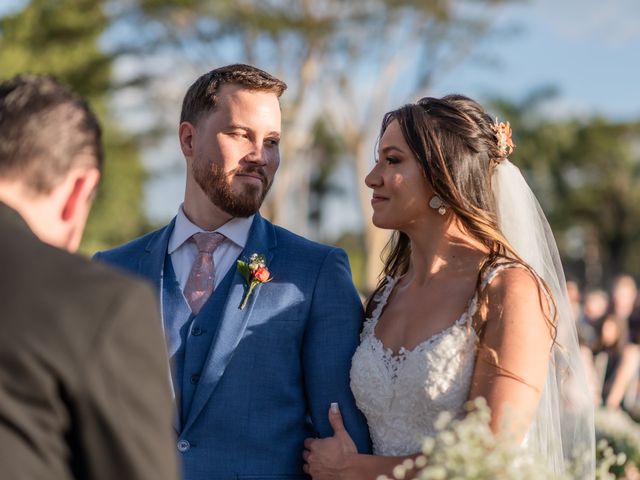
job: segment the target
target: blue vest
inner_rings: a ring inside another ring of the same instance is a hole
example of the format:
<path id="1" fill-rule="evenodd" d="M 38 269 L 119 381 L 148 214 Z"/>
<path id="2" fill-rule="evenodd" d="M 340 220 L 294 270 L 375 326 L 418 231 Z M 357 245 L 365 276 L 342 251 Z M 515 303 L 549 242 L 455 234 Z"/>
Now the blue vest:
<path id="1" fill-rule="evenodd" d="M 235 269 L 232 267 L 223 280 L 218 286 L 197 315 L 193 315 L 187 303 L 175 274 L 170 255 L 166 253 L 163 272 L 162 301 L 162 313 L 169 358 L 171 363 L 173 384 L 182 424 L 187 415 L 206 360 L 217 335 L 221 318 L 219 313 L 223 310 Z"/>

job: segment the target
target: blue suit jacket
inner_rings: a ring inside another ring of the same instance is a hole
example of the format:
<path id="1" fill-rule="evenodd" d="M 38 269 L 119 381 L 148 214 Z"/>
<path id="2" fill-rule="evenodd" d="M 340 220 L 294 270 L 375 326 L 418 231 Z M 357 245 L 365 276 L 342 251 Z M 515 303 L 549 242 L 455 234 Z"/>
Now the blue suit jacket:
<path id="1" fill-rule="evenodd" d="M 257 286 L 244 310 L 239 308 L 246 290 L 245 280 L 235 271 L 227 299 L 217 314 L 222 315 L 217 336 L 213 341 L 187 416 L 179 427 L 177 446 L 182 459 L 185 480 L 242 479 L 282 479 L 305 478 L 302 472 L 303 439 L 307 437 L 323 437 L 333 435 L 327 417 L 330 402 L 339 402 L 346 427 L 361 452 L 370 452 L 370 442 L 365 420 L 356 407 L 349 385 L 351 358 L 358 343 L 363 315 L 361 304 L 351 279 L 348 260 L 344 251 L 312 242 L 270 223 L 256 214 L 241 259 L 258 252 L 265 255 L 273 281 Z M 159 293 L 167 245 L 173 226 L 173 221 L 167 226 L 115 249 L 97 254 L 96 258 L 151 280 Z"/>

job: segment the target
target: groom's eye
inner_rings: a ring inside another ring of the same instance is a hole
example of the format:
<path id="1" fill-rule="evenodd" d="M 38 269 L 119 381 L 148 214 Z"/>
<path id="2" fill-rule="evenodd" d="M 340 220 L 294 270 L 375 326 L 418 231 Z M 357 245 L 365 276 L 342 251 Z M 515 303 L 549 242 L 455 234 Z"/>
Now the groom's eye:
<path id="1" fill-rule="evenodd" d="M 273 138 L 267 139 L 266 142 L 269 146 L 274 147 L 278 147 L 281 139 L 273 137 L 275 138 Z"/>

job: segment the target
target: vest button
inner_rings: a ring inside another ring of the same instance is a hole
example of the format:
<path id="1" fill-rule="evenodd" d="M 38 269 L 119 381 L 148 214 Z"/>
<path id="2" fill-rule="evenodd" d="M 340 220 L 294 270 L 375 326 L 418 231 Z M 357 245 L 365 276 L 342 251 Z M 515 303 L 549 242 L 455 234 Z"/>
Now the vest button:
<path id="1" fill-rule="evenodd" d="M 192 376 L 191 374 L 190 380 L 192 384 L 197 384 L 199 381 L 200 377 L 201 376 L 197 374 L 193 374 Z"/>
<path id="2" fill-rule="evenodd" d="M 189 450 L 190 448 L 190 443 L 186 440 L 182 439 L 177 442 L 177 449 L 181 452 L 183 453 Z"/>
<path id="3" fill-rule="evenodd" d="M 191 332 L 193 336 L 200 336 L 203 332 L 203 331 L 200 327 L 196 326 L 192 328 Z"/>

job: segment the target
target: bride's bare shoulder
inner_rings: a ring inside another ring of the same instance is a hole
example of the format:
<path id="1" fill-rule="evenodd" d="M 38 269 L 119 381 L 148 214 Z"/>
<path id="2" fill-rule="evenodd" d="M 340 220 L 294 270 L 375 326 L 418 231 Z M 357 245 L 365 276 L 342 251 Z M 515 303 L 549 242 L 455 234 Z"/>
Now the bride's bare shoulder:
<path id="1" fill-rule="evenodd" d="M 486 287 L 488 294 L 496 299 L 511 300 L 515 298 L 519 298 L 523 301 L 526 297 L 539 296 L 541 284 L 539 277 L 532 271 L 525 266 L 518 263 L 512 262 L 493 269 L 489 273 L 488 283 Z"/>
<path id="2" fill-rule="evenodd" d="M 486 309 L 488 333 L 492 331 L 497 335 L 520 336 L 528 336 L 533 335 L 546 343 L 552 323 L 551 312 L 552 304 L 544 285 L 535 273 L 522 265 L 513 264 L 498 270 L 486 288 L 487 298 Z"/>

